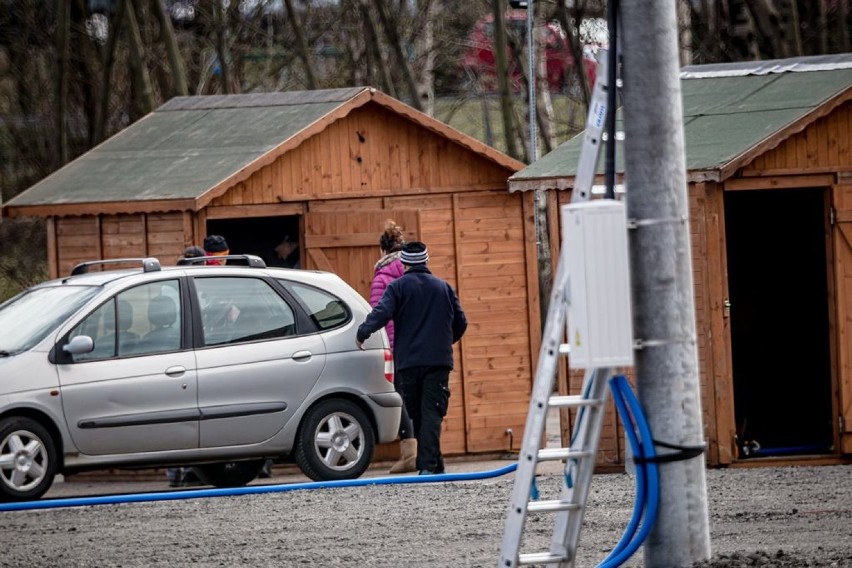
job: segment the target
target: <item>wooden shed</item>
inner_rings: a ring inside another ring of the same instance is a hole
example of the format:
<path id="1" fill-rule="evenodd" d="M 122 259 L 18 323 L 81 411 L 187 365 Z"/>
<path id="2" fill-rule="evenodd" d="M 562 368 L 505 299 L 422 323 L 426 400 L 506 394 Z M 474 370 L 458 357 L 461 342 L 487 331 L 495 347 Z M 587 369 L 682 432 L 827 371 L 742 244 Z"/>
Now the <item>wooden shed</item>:
<path id="1" fill-rule="evenodd" d="M 443 436 L 445 454 L 505 451 L 524 426 L 541 328 L 532 193 L 508 193 L 507 181 L 523 164 L 372 88 L 353 88 L 318 91 L 176 98 L 6 203 L 4 215 L 45 217 L 47 223 L 50 276 L 66 275 L 72 266 L 86 259 L 149 256 L 174 263 L 186 246 L 200 243 L 208 233 L 226 236 L 232 253 L 268 253 L 286 234 L 300 237 L 302 268 L 334 271 L 367 298 L 374 265 L 379 256 L 378 239 L 388 218 L 403 226 L 408 236 L 428 243 L 432 271 L 456 287 L 469 320 L 469 330 L 456 350 L 456 368 L 451 378 L 451 404 Z M 379 458 L 395 457 L 395 446 L 380 449 Z"/>
<path id="2" fill-rule="evenodd" d="M 693 266 L 704 425 L 708 444 L 707 462 L 717 465 L 784 456 L 831 462 L 852 451 L 852 54 L 762 62 L 685 67 L 681 74 Z M 510 191 L 550 190 L 552 242 L 559 243 L 557 207 L 569 201 L 582 141 L 578 136 L 510 178 Z M 601 464 L 621 463 L 623 442 L 614 415 L 610 413 L 599 456 Z M 560 388 L 573 393 L 579 388 L 578 377 L 573 372 Z"/>

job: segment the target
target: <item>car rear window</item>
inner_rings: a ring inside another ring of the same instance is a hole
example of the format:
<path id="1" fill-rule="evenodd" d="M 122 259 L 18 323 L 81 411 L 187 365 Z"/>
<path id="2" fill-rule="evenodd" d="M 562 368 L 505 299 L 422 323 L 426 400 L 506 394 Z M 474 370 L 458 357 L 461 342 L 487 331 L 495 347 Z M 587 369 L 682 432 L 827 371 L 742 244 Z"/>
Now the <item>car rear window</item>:
<path id="1" fill-rule="evenodd" d="M 255 278 L 237 277 L 206 277 L 194 279 L 201 307 L 200 312 L 205 346 L 289 337 L 297 333 L 295 313 L 282 297 L 264 280 Z"/>
<path id="2" fill-rule="evenodd" d="M 351 317 L 351 313 L 344 301 L 325 291 L 309 286 L 288 281 L 281 280 L 281 283 L 294 293 L 302 302 L 308 310 L 308 314 L 319 329 L 326 330 L 341 326 L 348 322 Z"/>

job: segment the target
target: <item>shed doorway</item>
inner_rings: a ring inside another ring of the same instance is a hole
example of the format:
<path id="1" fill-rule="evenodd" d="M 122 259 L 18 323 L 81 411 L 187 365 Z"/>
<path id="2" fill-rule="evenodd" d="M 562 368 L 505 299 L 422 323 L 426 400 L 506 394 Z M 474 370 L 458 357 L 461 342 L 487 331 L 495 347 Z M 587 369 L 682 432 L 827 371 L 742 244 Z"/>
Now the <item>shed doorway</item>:
<path id="1" fill-rule="evenodd" d="M 832 423 L 831 376 L 826 225 L 826 193 L 819 189 L 736 191 L 725 193 L 725 214 L 735 417 L 740 457 L 830 453 L 832 446 Z"/>
<path id="2" fill-rule="evenodd" d="M 286 236 L 293 239 L 295 243 L 301 243 L 300 215 L 290 215 L 289 216 L 259 217 L 208 220 L 206 225 L 207 235 L 218 234 L 226 238 L 231 254 L 253 254 L 261 257 L 268 266 L 285 266 L 276 253 L 275 248 Z"/>

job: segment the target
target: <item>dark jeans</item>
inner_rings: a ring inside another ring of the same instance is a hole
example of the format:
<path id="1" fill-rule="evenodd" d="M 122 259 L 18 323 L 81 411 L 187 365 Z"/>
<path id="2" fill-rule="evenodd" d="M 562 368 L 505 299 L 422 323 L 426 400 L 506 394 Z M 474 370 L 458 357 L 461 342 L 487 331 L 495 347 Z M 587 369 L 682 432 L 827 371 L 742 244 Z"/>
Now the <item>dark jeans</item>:
<path id="1" fill-rule="evenodd" d="M 419 471 L 427 470 L 436 473 L 444 473 L 444 463 L 440 447 L 440 437 L 442 422 L 447 411 L 450 392 L 448 387 L 450 367 L 423 366 L 406 369 L 396 372 L 405 405 L 411 418 L 418 443 L 416 466 Z"/>
<path id="2" fill-rule="evenodd" d="M 398 432 L 400 439 L 408 439 L 415 438 L 415 432 L 413 424 L 404 402 L 401 411 L 401 418 Z M 397 373 L 394 383 L 395 390 L 404 398 L 404 396 L 400 386 L 400 380 Z"/>

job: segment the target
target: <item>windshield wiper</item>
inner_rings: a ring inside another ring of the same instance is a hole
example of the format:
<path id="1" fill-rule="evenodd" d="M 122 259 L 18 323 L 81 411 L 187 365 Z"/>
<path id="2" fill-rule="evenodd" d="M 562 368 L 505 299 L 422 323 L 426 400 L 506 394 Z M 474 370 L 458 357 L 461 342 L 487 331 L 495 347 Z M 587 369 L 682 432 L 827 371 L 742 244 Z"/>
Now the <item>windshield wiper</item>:
<path id="1" fill-rule="evenodd" d="M 11 355 L 11 353 L 7 351 L 4 350 L 0 350 L 0 357 L 7 357 Z"/>

